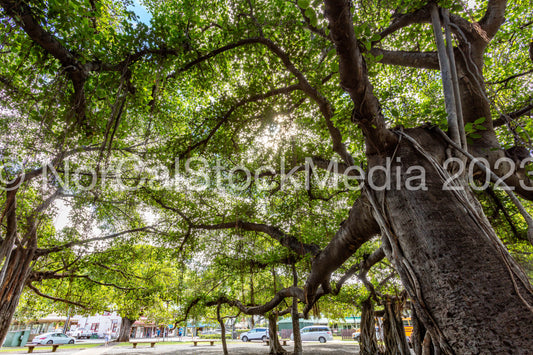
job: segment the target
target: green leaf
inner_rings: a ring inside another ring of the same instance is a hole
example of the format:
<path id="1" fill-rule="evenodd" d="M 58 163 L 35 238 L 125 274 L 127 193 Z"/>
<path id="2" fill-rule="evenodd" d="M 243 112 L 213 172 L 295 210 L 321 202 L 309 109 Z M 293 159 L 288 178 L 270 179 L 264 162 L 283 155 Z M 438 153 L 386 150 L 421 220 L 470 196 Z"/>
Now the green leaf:
<path id="1" fill-rule="evenodd" d="M 312 8 L 308 8 L 305 10 L 305 14 L 309 19 L 312 25 L 316 27 L 318 23 L 317 17 L 313 9 Z"/>
<path id="2" fill-rule="evenodd" d="M 483 124 L 481 123 L 485 122 L 486 118 L 485 117 L 481 117 L 477 119 L 474 122 L 474 124 Z"/>
<path id="3" fill-rule="evenodd" d="M 305 9 L 309 8 L 310 4 L 310 1 L 308 0 L 298 0 L 298 2 L 297 3 L 300 8 Z"/>

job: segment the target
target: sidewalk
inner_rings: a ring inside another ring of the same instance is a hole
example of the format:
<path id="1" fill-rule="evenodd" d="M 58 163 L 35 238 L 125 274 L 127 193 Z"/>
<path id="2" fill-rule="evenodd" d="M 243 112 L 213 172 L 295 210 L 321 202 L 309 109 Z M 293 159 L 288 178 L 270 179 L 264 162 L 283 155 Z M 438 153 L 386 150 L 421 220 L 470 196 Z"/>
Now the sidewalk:
<path id="1" fill-rule="evenodd" d="M 108 346 L 102 345 L 98 347 L 84 349 L 76 352 L 71 353 L 74 355 L 100 355 L 105 353 L 112 348 L 113 344 L 109 344 Z"/>

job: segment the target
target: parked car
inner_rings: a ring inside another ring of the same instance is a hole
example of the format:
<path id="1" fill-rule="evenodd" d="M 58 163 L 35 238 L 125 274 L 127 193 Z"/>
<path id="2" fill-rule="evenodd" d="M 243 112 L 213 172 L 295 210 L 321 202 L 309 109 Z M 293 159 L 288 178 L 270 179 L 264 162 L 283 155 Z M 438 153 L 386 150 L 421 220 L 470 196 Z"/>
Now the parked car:
<path id="1" fill-rule="evenodd" d="M 268 328 L 254 328 L 247 332 L 242 333 L 240 337 L 243 342 L 247 342 L 253 340 L 260 340 L 265 341 L 269 339 Z"/>
<path id="2" fill-rule="evenodd" d="M 303 328 L 300 330 L 301 340 L 304 341 L 318 341 L 321 343 L 326 343 L 328 340 L 331 341 L 333 340 L 332 332 L 330 328 L 326 326 L 309 326 Z M 292 333 L 290 339 L 293 340 L 294 336 Z"/>
<path id="3" fill-rule="evenodd" d="M 359 328 L 357 331 L 352 334 L 352 337 L 354 341 L 356 341 L 360 342 L 360 333 Z"/>
<path id="4" fill-rule="evenodd" d="M 78 339 L 85 338 L 89 339 L 92 336 L 93 332 L 84 328 L 78 328 L 71 333 L 71 336 Z"/>
<path id="5" fill-rule="evenodd" d="M 360 333 L 360 329 L 357 329 L 352 335 L 353 340 L 360 342 L 360 338 L 361 334 Z M 381 333 L 378 326 L 375 327 L 376 335 L 377 340 L 381 340 L 382 336 L 381 337 Z"/>
<path id="6" fill-rule="evenodd" d="M 53 332 L 51 333 L 46 333 L 38 335 L 37 336 L 33 338 L 32 343 L 39 344 L 73 344 L 75 343 L 75 339 L 66 335 L 62 333 L 57 332 Z"/>

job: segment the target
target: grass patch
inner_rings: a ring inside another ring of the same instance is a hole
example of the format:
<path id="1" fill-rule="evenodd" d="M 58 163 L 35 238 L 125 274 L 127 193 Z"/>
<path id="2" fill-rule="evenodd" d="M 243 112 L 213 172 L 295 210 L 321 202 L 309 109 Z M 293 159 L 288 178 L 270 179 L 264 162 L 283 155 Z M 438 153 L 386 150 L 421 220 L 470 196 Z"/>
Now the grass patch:
<path id="1" fill-rule="evenodd" d="M 97 344 L 64 344 L 59 346 L 59 349 L 83 349 L 97 347 L 103 344 L 101 344 L 95 343 Z M 10 352 L 23 351 L 27 352 L 28 348 L 26 347 L 2 347 L 4 348 L 0 349 L 0 353 L 6 353 Z M 44 350 L 52 350 L 52 346 L 39 346 L 35 348 L 37 349 Z"/>
<path id="2" fill-rule="evenodd" d="M 162 345 L 181 345 L 179 344 L 188 345 L 193 344 L 193 342 L 191 341 L 159 341 L 158 343 L 157 341 L 157 346 Z M 127 342 L 121 342 L 119 343 L 113 343 L 115 347 L 116 346 L 121 346 L 119 347 L 127 346 L 131 347 L 133 346 L 131 343 Z M 148 344 L 150 343 L 149 341 L 145 341 L 141 339 L 142 340 L 139 340 L 140 345 L 137 346 L 142 346 L 142 343 Z"/>

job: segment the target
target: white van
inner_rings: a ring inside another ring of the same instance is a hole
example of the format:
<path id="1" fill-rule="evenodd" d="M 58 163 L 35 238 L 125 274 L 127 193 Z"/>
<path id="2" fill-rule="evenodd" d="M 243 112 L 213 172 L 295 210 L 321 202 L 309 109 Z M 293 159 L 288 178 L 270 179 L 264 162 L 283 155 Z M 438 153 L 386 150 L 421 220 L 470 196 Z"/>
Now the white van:
<path id="1" fill-rule="evenodd" d="M 240 337 L 243 342 L 247 342 L 253 340 L 260 340 L 265 341 L 269 339 L 268 328 L 255 328 L 247 332 L 243 333 L 242 333 Z"/>
<path id="2" fill-rule="evenodd" d="M 309 326 L 305 327 L 300 330 L 301 340 L 304 341 L 318 341 L 321 343 L 326 343 L 326 341 L 332 341 L 333 339 L 332 331 L 329 327 L 317 325 L 318 326 Z M 293 340 L 293 334 L 291 334 L 291 340 Z"/>

